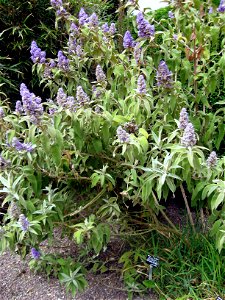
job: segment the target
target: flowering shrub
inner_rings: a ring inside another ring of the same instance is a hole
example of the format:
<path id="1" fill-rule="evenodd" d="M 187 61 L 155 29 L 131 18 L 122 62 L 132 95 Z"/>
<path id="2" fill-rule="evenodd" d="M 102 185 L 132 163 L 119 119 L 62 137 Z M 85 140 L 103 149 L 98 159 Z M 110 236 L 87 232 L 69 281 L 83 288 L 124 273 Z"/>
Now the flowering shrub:
<path id="1" fill-rule="evenodd" d="M 220 252 L 224 246 L 225 170 L 225 157 L 217 157 L 215 150 L 219 150 L 225 134 L 224 121 L 224 104 L 213 114 L 207 99 L 217 86 L 217 77 L 224 76 L 225 58 L 224 50 L 217 52 L 218 37 L 222 35 L 222 44 L 225 39 L 223 25 L 225 16 L 220 8 L 208 15 L 208 4 L 186 4 L 173 8 L 168 19 L 168 30 L 156 32 L 153 15 L 145 16 L 140 11 L 136 17 L 131 14 L 135 8 L 135 3 L 129 0 L 126 5 L 138 37 L 134 39 L 129 30 L 125 32 L 123 39 L 124 50 L 120 52 L 117 46 L 117 29 L 115 24 L 102 23 L 94 12 L 89 16 L 83 7 L 77 17 L 67 12 L 67 4 L 60 1 L 52 0 L 51 5 L 56 14 L 56 22 L 64 22 L 68 37 L 67 47 L 59 50 L 56 59 L 50 59 L 34 40 L 31 45 L 31 58 L 34 63 L 33 71 L 37 72 L 41 82 L 51 90 L 51 99 L 43 100 L 29 91 L 25 84 L 20 85 L 21 101 L 17 102 L 15 111 L 11 111 L 4 105 L 1 111 L 1 173 L 0 180 L 5 197 L 2 205 L 9 206 L 2 227 L 1 249 L 9 248 L 16 250 L 24 256 L 30 252 L 34 260 L 31 265 L 41 268 L 50 256 L 39 251 L 41 242 L 52 237 L 54 228 L 62 228 L 63 232 L 74 239 L 82 250 L 80 257 L 84 268 L 86 255 L 91 253 L 97 256 L 109 241 L 111 233 L 119 226 L 122 233 L 135 218 L 130 218 L 128 206 L 138 204 L 144 210 L 146 223 L 158 224 L 157 216 L 159 212 L 165 217 L 173 233 L 178 231 L 161 206 L 160 201 L 181 190 L 193 230 L 195 228 L 186 193 L 192 193 L 192 206 L 200 210 L 205 207 L 210 208 L 214 224 L 211 232 L 216 238 L 216 246 Z M 59 277 L 74 293 L 85 286 L 81 265 L 68 263 L 67 269 L 56 258 L 55 267 Z M 157 44 L 155 37 L 161 35 L 162 44 Z M 164 234 L 170 232 L 168 227 Z"/>

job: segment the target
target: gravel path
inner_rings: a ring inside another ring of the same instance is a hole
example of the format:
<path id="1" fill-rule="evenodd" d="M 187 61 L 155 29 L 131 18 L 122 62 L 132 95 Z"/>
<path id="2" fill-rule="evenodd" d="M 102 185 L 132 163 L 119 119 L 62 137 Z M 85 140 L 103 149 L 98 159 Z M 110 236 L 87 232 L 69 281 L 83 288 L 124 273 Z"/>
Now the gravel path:
<path id="1" fill-rule="evenodd" d="M 18 255 L 7 252 L 0 256 L 0 300 L 124 300 L 128 299 L 123 284 L 116 273 L 108 274 L 93 275 L 89 274 L 87 278 L 89 285 L 85 292 L 78 294 L 74 297 L 66 293 L 65 288 L 61 286 L 58 280 L 53 278 L 49 280 L 44 275 L 36 274 L 30 271 L 26 261 L 22 261 Z M 146 296 L 144 297 L 135 297 L 134 300 L 155 300 L 154 296 Z"/>

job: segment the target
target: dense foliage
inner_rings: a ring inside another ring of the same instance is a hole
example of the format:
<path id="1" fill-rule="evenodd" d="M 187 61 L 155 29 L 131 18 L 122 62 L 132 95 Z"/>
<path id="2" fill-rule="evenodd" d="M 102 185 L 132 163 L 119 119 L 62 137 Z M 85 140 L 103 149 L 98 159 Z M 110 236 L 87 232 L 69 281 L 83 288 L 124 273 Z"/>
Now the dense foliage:
<path id="1" fill-rule="evenodd" d="M 7 207 L 1 232 L 0 250 L 10 248 L 25 256 L 31 251 L 32 258 L 31 266 L 37 269 L 46 269 L 49 274 L 53 272 L 73 293 L 85 287 L 84 269 L 88 264 L 88 257 L 94 259 L 106 247 L 111 237 L 118 233 L 123 236 L 129 233 L 154 239 L 148 232 L 156 232 L 174 242 L 183 235 L 179 229 L 167 215 L 162 203 L 174 194 L 181 193 L 191 225 L 191 235 L 197 231 L 192 212 L 195 211 L 196 219 L 200 218 L 204 227 L 204 212 L 210 213 L 210 231 L 220 254 L 224 253 L 225 237 L 225 160 L 221 148 L 225 133 L 224 100 L 210 104 L 208 100 L 216 91 L 221 94 L 224 87 L 220 85 L 220 77 L 225 81 L 225 53 L 223 47 L 225 40 L 225 8 L 222 2 L 217 10 L 197 0 L 174 6 L 169 13 L 169 18 L 156 21 L 153 13 L 146 16 L 141 12 L 134 16 L 135 1 L 128 1 L 124 8 L 135 26 L 123 35 L 123 52 L 120 51 L 120 36 L 115 24 L 101 21 L 96 13 L 81 8 L 78 15 L 70 14 L 70 4 L 58 0 L 51 0 L 51 8 L 56 14 L 56 28 L 64 39 L 64 48 L 58 50 L 57 57 L 50 56 L 36 41 L 32 41 L 30 50 L 34 73 L 38 75 L 41 85 L 50 90 L 51 99 L 43 100 L 30 91 L 25 83 L 20 84 L 21 101 L 17 101 L 14 111 L 3 103 L 0 111 L 1 115 L 1 191 L 4 195 L 3 207 Z M 120 260 L 126 266 L 122 274 L 131 291 L 141 291 L 145 288 L 156 287 L 158 292 L 163 292 L 148 277 L 148 267 L 142 257 L 151 246 L 141 239 L 136 248 L 142 248 L 140 255 L 136 252 L 126 252 Z M 69 258 L 64 260 L 40 251 L 40 242 L 53 237 L 54 230 L 59 228 L 80 246 L 79 262 L 75 262 Z M 181 251 L 190 252 L 191 244 L 184 238 L 174 255 Z M 155 245 L 154 254 L 160 253 L 160 257 L 165 264 L 169 263 L 168 252 L 159 250 Z M 197 257 L 196 262 L 202 262 L 202 268 L 207 267 L 209 262 Z M 222 268 L 218 267 L 215 282 L 221 276 Z M 203 252 L 217 253 L 209 245 Z M 161 288 L 166 284 L 161 277 Z M 143 268 L 140 275 L 139 268 L 141 262 Z M 138 283 L 145 278 L 144 285 Z M 133 30 L 138 38 L 132 36 Z M 161 215 L 167 223 L 161 221 Z M 216 254 L 219 261 L 221 255 Z"/>

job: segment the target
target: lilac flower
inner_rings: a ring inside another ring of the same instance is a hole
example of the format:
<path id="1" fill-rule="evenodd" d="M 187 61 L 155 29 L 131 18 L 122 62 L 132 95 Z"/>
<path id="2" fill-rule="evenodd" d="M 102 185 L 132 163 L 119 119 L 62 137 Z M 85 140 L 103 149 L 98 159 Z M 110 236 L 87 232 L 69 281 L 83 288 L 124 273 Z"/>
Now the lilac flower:
<path id="1" fill-rule="evenodd" d="M 110 28 L 109 26 L 109 31 L 108 31 L 110 35 L 114 35 L 116 32 L 116 30 L 115 23 L 111 23 Z"/>
<path id="2" fill-rule="evenodd" d="M 31 56 L 31 60 L 32 58 L 33 63 L 45 63 L 46 57 L 46 53 L 45 51 L 41 51 L 41 50 L 37 45 L 36 41 L 32 41 L 31 46 L 31 51 L 30 49 Z"/>
<path id="3" fill-rule="evenodd" d="M 98 82 L 104 82 L 106 80 L 106 76 L 104 72 L 103 71 L 103 70 L 100 65 L 97 65 L 95 74 L 96 74 L 97 83 Z"/>
<path id="4" fill-rule="evenodd" d="M 88 25 L 93 28 L 97 27 L 99 23 L 97 14 L 95 13 L 93 13 L 88 19 Z"/>
<path id="5" fill-rule="evenodd" d="M 126 31 L 126 32 L 123 39 L 123 45 L 125 49 L 128 48 L 132 48 L 134 45 L 134 41 L 132 36 L 130 32 L 131 31 Z"/>
<path id="6" fill-rule="evenodd" d="M 223 13 L 225 12 L 225 0 L 221 0 L 220 3 L 219 7 L 217 9 L 218 12 Z"/>
<path id="7" fill-rule="evenodd" d="M 62 17 L 67 15 L 68 14 L 66 10 L 66 9 L 61 6 L 56 12 L 57 16 L 61 16 Z"/>
<path id="8" fill-rule="evenodd" d="M 79 32 L 79 29 L 76 24 L 72 22 L 70 26 L 70 35 L 74 37 L 75 36 L 77 36 Z"/>
<path id="9" fill-rule="evenodd" d="M 192 124 L 193 123 L 188 123 L 188 124 L 184 130 L 183 136 L 182 136 L 181 140 L 181 144 L 186 147 L 193 147 L 196 143 L 197 142 L 195 133 L 194 128 Z"/>
<path id="10" fill-rule="evenodd" d="M 12 140 L 12 147 L 16 149 L 18 151 L 25 151 L 29 153 L 33 151 L 35 147 L 33 147 L 35 146 L 31 144 L 33 143 L 22 143 L 17 139 L 19 138 L 14 137 Z"/>
<path id="11" fill-rule="evenodd" d="M 168 12 L 168 16 L 170 19 L 174 19 L 175 17 L 173 12 L 171 11 Z"/>
<path id="12" fill-rule="evenodd" d="M 64 56 L 62 51 L 58 51 L 58 66 L 61 70 L 66 71 L 70 70 L 69 69 L 69 59 L 68 59 Z"/>
<path id="13" fill-rule="evenodd" d="M 57 66 L 56 65 L 56 64 L 54 60 L 52 59 L 47 63 L 45 63 L 44 76 L 46 78 L 52 78 L 52 69 Z"/>
<path id="14" fill-rule="evenodd" d="M 138 36 L 144 38 L 153 37 L 155 33 L 155 30 L 154 25 L 150 25 L 149 23 L 144 17 L 142 12 L 139 12 L 137 15 L 136 19 L 138 30 Z"/>
<path id="15" fill-rule="evenodd" d="M 101 27 L 103 32 L 105 33 L 109 32 L 109 28 L 108 23 L 106 23 L 101 26 L 103 27 Z"/>
<path id="16" fill-rule="evenodd" d="M 84 53 L 81 45 L 77 45 L 76 48 L 76 54 L 79 58 L 83 57 Z"/>
<path id="17" fill-rule="evenodd" d="M 215 151 L 212 151 L 209 156 L 206 162 L 208 166 L 209 167 L 211 168 L 216 166 L 217 162 L 217 158 L 218 159 Z"/>
<path id="18" fill-rule="evenodd" d="M 10 161 L 5 159 L 0 155 L 0 170 L 2 170 L 8 167 L 9 165 L 10 167 L 11 162 Z"/>
<path id="19" fill-rule="evenodd" d="M 52 99 L 48 99 L 49 108 L 48 106 L 49 115 L 54 115 L 57 110 L 55 104 Z"/>
<path id="20" fill-rule="evenodd" d="M 166 61 L 161 61 L 158 68 L 156 77 L 157 83 L 157 85 L 162 87 L 165 88 L 172 88 L 172 82 L 173 84 L 172 77 L 172 73 L 173 72 L 169 71 L 168 67 L 165 62 Z"/>
<path id="21" fill-rule="evenodd" d="M 68 98 L 65 92 L 64 92 L 62 88 L 59 88 L 57 93 L 56 100 L 58 105 L 66 109 L 70 109 L 72 111 L 76 111 L 76 105 L 75 100 L 73 96 L 68 96 Z"/>
<path id="22" fill-rule="evenodd" d="M 34 248 L 32 248 L 31 251 L 31 255 L 33 259 L 38 260 L 40 258 L 41 254 L 39 251 Z"/>
<path id="23" fill-rule="evenodd" d="M 5 115 L 4 111 L 2 107 L 0 107 L 0 118 L 3 118 Z"/>
<path id="24" fill-rule="evenodd" d="M 189 119 L 188 114 L 186 108 L 182 108 L 181 112 L 180 113 L 179 123 L 178 128 L 181 129 L 185 129 L 187 126 L 189 122 Z"/>
<path id="25" fill-rule="evenodd" d="M 213 7 L 210 7 L 208 13 L 211 14 L 213 13 Z"/>
<path id="26" fill-rule="evenodd" d="M 137 90 L 138 94 L 142 95 L 146 95 L 146 84 L 145 79 L 143 75 L 141 75 L 138 77 Z"/>
<path id="27" fill-rule="evenodd" d="M 139 43 L 137 43 L 134 48 L 134 57 L 137 64 L 139 64 L 141 59 L 141 54 L 142 50 Z"/>
<path id="28" fill-rule="evenodd" d="M 69 54 L 74 54 L 76 53 L 76 49 L 77 43 L 76 39 L 74 39 L 70 34 L 68 44 L 68 50 Z"/>
<path id="29" fill-rule="evenodd" d="M 92 86 L 92 92 L 93 96 L 91 97 L 95 98 L 99 98 L 101 96 L 102 92 L 102 90 L 101 89 L 97 89 L 97 87 L 96 86 Z"/>
<path id="30" fill-rule="evenodd" d="M 62 0 L 51 0 L 50 3 L 53 8 L 57 9 L 61 6 L 63 5 L 62 2 Z"/>
<path id="31" fill-rule="evenodd" d="M 22 104 L 23 103 L 19 100 L 17 101 L 16 102 L 15 112 L 19 115 L 20 115 L 24 112 Z"/>
<path id="32" fill-rule="evenodd" d="M 21 212 L 20 209 L 17 204 L 13 201 L 13 203 L 12 201 L 8 209 L 8 213 L 10 217 L 16 219 L 20 216 Z"/>
<path id="33" fill-rule="evenodd" d="M 85 23 L 88 23 L 88 16 L 85 11 L 84 8 L 81 8 L 79 14 L 79 25 L 83 26 Z"/>
<path id="34" fill-rule="evenodd" d="M 77 88 L 76 97 L 77 103 L 82 106 L 89 102 L 90 100 L 87 94 L 86 94 L 81 86 L 78 86 Z"/>
<path id="35" fill-rule="evenodd" d="M 130 141 L 130 137 L 129 133 L 127 133 L 120 125 L 117 129 L 117 136 L 120 142 L 123 143 L 129 143 Z"/>
<path id="36" fill-rule="evenodd" d="M 30 119 L 32 123 L 37 124 L 40 120 L 41 115 L 42 117 L 43 111 L 43 106 L 41 102 L 41 98 L 40 97 L 36 97 L 34 93 L 30 93 L 25 84 L 23 82 L 20 86 L 20 94 L 22 98 L 23 108 L 23 110 L 27 116 L 30 116 Z M 19 103 L 17 103 L 17 107 L 16 109 L 21 111 L 21 107 Z"/>
<path id="37" fill-rule="evenodd" d="M 21 229 L 25 232 L 29 229 L 30 223 L 27 218 L 26 218 L 24 214 L 21 214 L 19 217 L 19 222 Z"/>

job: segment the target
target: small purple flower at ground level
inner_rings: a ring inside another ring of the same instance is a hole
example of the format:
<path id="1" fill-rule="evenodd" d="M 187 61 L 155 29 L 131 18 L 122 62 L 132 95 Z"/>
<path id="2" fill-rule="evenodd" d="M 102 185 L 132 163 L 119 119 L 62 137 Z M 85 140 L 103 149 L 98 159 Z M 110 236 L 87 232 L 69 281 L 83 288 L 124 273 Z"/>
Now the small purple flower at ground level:
<path id="1" fill-rule="evenodd" d="M 88 23 L 88 15 L 85 11 L 84 8 L 81 8 L 79 14 L 79 25 L 83 26 L 84 24 Z"/>
<path id="2" fill-rule="evenodd" d="M 173 82 L 172 77 L 172 73 L 173 72 L 169 71 L 168 67 L 165 62 L 166 61 L 161 61 L 158 68 L 156 77 L 157 83 L 157 85 L 162 87 L 165 88 L 172 88 Z"/>
<path id="3" fill-rule="evenodd" d="M 218 12 L 223 13 L 225 12 L 225 0 L 221 0 L 220 3 L 219 7 L 217 9 Z"/>
<path id="4" fill-rule="evenodd" d="M 143 75 L 141 75 L 138 77 L 137 90 L 138 94 L 142 95 L 146 95 L 147 91 L 146 90 L 146 84 L 145 79 Z"/>
<path id="5" fill-rule="evenodd" d="M 208 167 L 211 167 L 209 168 L 215 167 L 217 163 L 217 159 L 218 159 L 215 151 L 212 151 L 209 156 L 206 162 Z"/>
<path id="6" fill-rule="evenodd" d="M 138 30 L 138 36 L 144 38 L 154 37 L 155 31 L 154 25 L 150 25 L 150 24 L 144 17 L 142 12 L 139 12 L 137 15 L 136 19 Z"/>
<path id="7" fill-rule="evenodd" d="M 30 49 L 31 56 L 31 60 L 32 58 L 33 63 L 45 63 L 46 59 L 46 53 L 45 51 L 41 51 L 41 50 L 37 45 L 36 41 L 32 41 L 31 46 L 31 51 Z"/>
<path id="8" fill-rule="evenodd" d="M 181 141 L 181 145 L 185 146 L 186 147 L 193 147 L 196 143 L 197 142 L 195 133 L 194 128 L 192 124 L 193 123 L 188 123 L 188 124 L 184 130 L 183 137 L 182 135 Z"/>
<path id="9" fill-rule="evenodd" d="M 170 19 L 174 19 L 175 17 L 173 12 L 171 11 L 168 12 L 168 16 Z"/>
<path id="10" fill-rule="evenodd" d="M 67 59 L 64 55 L 62 51 L 58 51 L 58 67 L 64 71 L 68 71 L 69 69 L 69 59 Z"/>
<path id="11" fill-rule="evenodd" d="M 31 255 L 33 259 L 38 260 L 40 258 L 41 254 L 39 251 L 34 248 L 32 248 L 31 251 Z"/>
<path id="12" fill-rule="evenodd" d="M 130 137 L 129 133 L 127 133 L 120 125 L 117 129 L 117 136 L 120 142 L 123 143 L 129 143 L 130 141 Z"/>
<path id="13" fill-rule="evenodd" d="M 88 19 L 88 24 L 90 27 L 94 27 L 94 28 L 98 26 L 99 23 L 97 14 L 95 13 L 93 13 Z"/>
<path id="14" fill-rule="evenodd" d="M 86 94 L 81 86 L 78 86 L 77 88 L 76 97 L 77 103 L 81 106 L 82 106 L 90 101 L 90 100 L 87 94 Z"/>
<path id="15" fill-rule="evenodd" d="M 100 65 L 97 65 L 95 74 L 96 74 L 97 83 L 98 82 L 104 82 L 106 80 L 106 76 L 104 72 L 103 71 L 103 70 Z"/>
<path id="16" fill-rule="evenodd" d="M 189 122 L 189 119 L 188 114 L 186 108 L 182 108 L 181 112 L 180 113 L 179 123 L 178 128 L 181 129 L 185 129 L 187 126 Z"/>
<path id="17" fill-rule="evenodd" d="M 3 118 L 5 115 L 4 111 L 2 107 L 0 107 L 0 118 Z"/>
<path id="18" fill-rule="evenodd" d="M 125 49 L 130 48 L 132 48 L 134 45 L 134 41 L 132 36 L 130 32 L 131 31 L 126 31 L 126 32 L 123 39 L 123 45 Z"/>
<path id="19" fill-rule="evenodd" d="M 25 232 L 27 231 L 30 225 L 30 223 L 27 218 L 26 218 L 24 214 L 21 214 L 19 217 L 19 224 L 22 230 Z"/>

